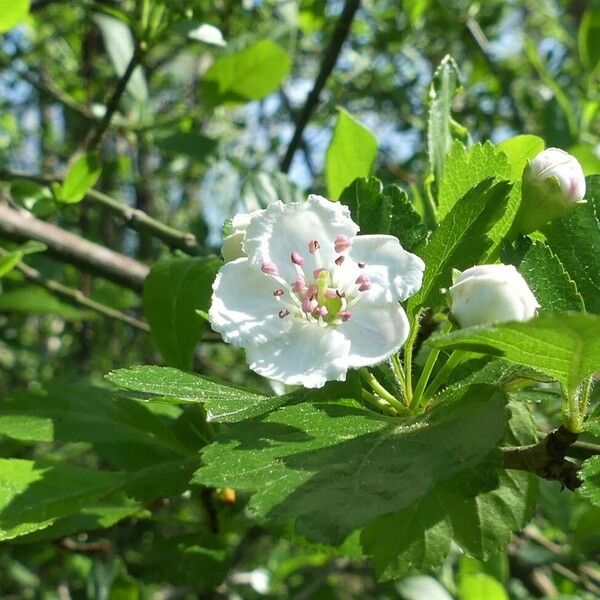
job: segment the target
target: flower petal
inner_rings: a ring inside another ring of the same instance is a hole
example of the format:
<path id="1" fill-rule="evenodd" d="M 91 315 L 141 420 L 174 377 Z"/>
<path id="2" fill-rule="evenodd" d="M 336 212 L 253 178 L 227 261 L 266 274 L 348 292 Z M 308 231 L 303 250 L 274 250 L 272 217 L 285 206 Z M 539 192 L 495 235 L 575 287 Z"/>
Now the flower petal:
<path id="1" fill-rule="evenodd" d="M 264 263 L 274 263 L 278 268 L 280 273 L 286 280 L 293 281 L 296 276 L 296 270 L 290 259 L 291 253 L 297 251 L 306 261 L 305 268 L 309 273 L 320 266 L 308 252 L 308 242 L 315 239 L 319 241 L 321 257 L 325 265 L 330 264 L 335 258 L 334 242 L 337 235 L 344 235 L 350 238 L 356 235 L 359 228 L 351 219 L 349 209 L 339 203 L 330 201 L 320 196 L 310 195 L 306 202 L 300 202 L 284 204 L 280 202 L 270 204 L 263 213 L 254 217 L 247 228 L 244 248 L 252 265 L 259 267 Z"/>
<path id="2" fill-rule="evenodd" d="M 352 308 L 352 317 L 346 322 L 339 326 L 339 331 L 351 342 L 348 360 L 349 367 L 354 368 L 377 364 L 386 360 L 393 354 L 398 351 L 407 338 L 409 331 L 409 323 L 405 312 L 401 306 L 396 302 L 380 305 L 375 305 L 361 301 Z"/>
<path id="3" fill-rule="evenodd" d="M 403 301 L 420 289 L 425 266 L 421 258 L 405 250 L 396 237 L 388 235 L 365 235 L 356 237 L 349 252 L 349 256 L 356 264 L 361 263 L 365 264 L 363 269 L 358 270 L 350 265 L 344 267 L 350 277 L 354 277 L 356 273 L 363 273 L 372 281 L 372 288 L 364 294 L 370 302 L 375 303 L 398 301 Z"/>
<path id="4" fill-rule="evenodd" d="M 281 319 L 278 315 L 281 305 L 272 292 L 278 287 L 273 278 L 250 266 L 248 259 L 241 258 L 224 265 L 220 270 L 213 285 L 213 295 L 209 315 L 212 328 L 223 336 L 224 341 L 240 346 L 244 346 L 249 343 L 260 344 L 282 335 L 291 327 L 290 319 Z"/>
<path id="5" fill-rule="evenodd" d="M 292 328 L 286 335 L 263 344 L 252 344 L 246 348 L 246 356 L 251 369 L 263 376 L 291 385 L 302 385 L 309 388 L 320 388 L 329 380 L 345 381 L 348 365 L 347 358 L 351 343 L 341 332 L 329 327 L 323 328 L 314 323 L 301 324 L 295 321 Z"/>

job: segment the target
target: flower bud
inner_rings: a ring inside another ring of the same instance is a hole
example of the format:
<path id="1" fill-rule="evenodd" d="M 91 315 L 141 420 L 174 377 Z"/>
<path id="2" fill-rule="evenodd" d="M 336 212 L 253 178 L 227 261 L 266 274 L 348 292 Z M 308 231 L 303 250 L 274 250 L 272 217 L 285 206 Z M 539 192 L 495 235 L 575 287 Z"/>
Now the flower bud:
<path id="1" fill-rule="evenodd" d="M 229 262 L 242 257 L 246 256 L 243 246 L 245 240 L 246 230 L 253 217 L 263 212 L 262 208 L 249 213 L 239 213 L 234 216 L 231 222 L 229 235 L 224 237 L 221 252 L 225 262 Z"/>
<path id="2" fill-rule="evenodd" d="M 514 233 L 530 233 L 549 221 L 563 216 L 578 203 L 585 203 L 586 182 L 581 165 L 575 157 L 558 148 L 548 148 L 529 161 L 523 173 L 522 182 L 522 198 L 520 207 L 514 222 L 513 229 Z"/>
<path id="3" fill-rule="evenodd" d="M 462 328 L 466 327 L 511 321 L 526 321 L 534 317 L 539 307 L 538 302 L 521 275 L 513 265 L 493 264 L 472 267 L 462 272 L 455 271 L 453 275 L 453 285 L 449 290 L 451 302 L 451 312 Z"/>

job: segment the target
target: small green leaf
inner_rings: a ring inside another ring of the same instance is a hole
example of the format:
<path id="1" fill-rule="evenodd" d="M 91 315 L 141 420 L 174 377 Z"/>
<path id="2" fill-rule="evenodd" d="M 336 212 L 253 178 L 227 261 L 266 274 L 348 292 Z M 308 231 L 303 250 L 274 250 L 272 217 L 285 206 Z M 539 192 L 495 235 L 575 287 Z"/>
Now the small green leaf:
<path id="1" fill-rule="evenodd" d="M 481 573 L 476 573 L 461 577 L 459 587 L 460 596 L 461 600 L 480 600 L 484 598 L 487 600 L 509 600 L 508 594 L 503 585 L 492 576 Z"/>
<path id="2" fill-rule="evenodd" d="M 441 288 L 450 286 L 452 269 L 463 269 L 478 263 L 481 258 L 493 248 L 494 242 L 488 237 L 488 233 L 504 212 L 512 186 L 508 181 L 494 182 L 493 178 L 488 178 L 471 189 L 457 202 L 437 228 L 424 248 L 420 247 L 415 250 L 424 261 L 426 266 L 421 290 L 409 300 L 408 307 L 413 315 L 418 306 L 436 306 L 442 302 Z"/>
<path id="3" fill-rule="evenodd" d="M 166 367 L 140 366 L 110 372 L 105 378 L 113 384 L 126 389 L 152 395 L 177 399 L 183 403 L 190 402 L 195 403 L 200 402 L 204 403 L 208 421 L 234 422 L 264 413 L 286 402 L 286 397 L 268 397 L 226 384 L 213 381 L 197 375 Z"/>
<path id="4" fill-rule="evenodd" d="M 248 507 L 258 517 L 277 521 L 295 519 L 298 533 L 314 540 L 337 544 L 355 530 L 384 515 L 407 509 L 420 500 L 438 483 L 468 469 L 482 465 L 504 435 L 507 418 L 504 394 L 491 386 L 473 386 L 448 392 L 444 399 L 424 415 L 405 421 L 383 417 L 362 408 L 340 402 L 305 403 L 286 406 L 253 421 L 233 424 L 221 433 L 216 443 L 206 448 L 202 458 L 204 465 L 195 475 L 194 482 L 217 487 L 228 486 L 254 493 Z"/>
<path id="5" fill-rule="evenodd" d="M 429 109 L 427 133 L 427 144 L 430 166 L 438 188 L 442 180 L 446 155 L 452 142 L 451 127 L 451 110 L 454 97 L 460 88 L 460 76 L 458 68 L 453 58 L 447 54 L 435 71 L 428 95 Z"/>
<path id="6" fill-rule="evenodd" d="M 94 152 L 85 154 L 75 161 L 69 169 L 63 182 L 58 188 L 57 201 L 68 204 L 76 203 L 81 201 L 89 190 L 94 186 L 101 174 L 102 167 L 97 153 Z"/>
<path id="7" fill-rule="evenodd" d="M 578 37 L 578 45 L 581 61 L 589 72 L 593 72 L 600 63 L 600 14 L 597 9 L 589 8 L 583 15 L 580 22 Z"/>
<path id="8" fill-rule="evenodd" d="M 524 323 L 518 322 L 467 328 L 444 335 L 431 336 L 429 342 L 433 347 L 443 349 L 458 349 L 500 356 L 517 363 L 532 367 L 547 374 L 560 383 L 566 396 L 573 397 L 578 387 L 584 379 L 600 369 L 600 316 L 576 313 L 547 313 Z"/>
<path id="9" fill-rule="evenodd" d="M 556 311 L 584 311 L 583 300 L 575 284 L 571 279 L 560 261 L 545 244 L 536 241 L 526 254 L 519 267 L 519 271 L 524 277 L 543 310 Z"/>
<path id="10" fill-rule="evenodd" d="M 340 202 L 349 207 L 353 219 L 360 227 L 361 234 L 390 234 L 396 236 L 400 241 L 403 247 L 410 250 L 426 237 L 427 230 L 420 217 L 411 204 L 405 192 L 396 185 L 392 185 L 385 189 L 376 177 L 358 178 L 342 191 Z"/>
<path id="11" fill-rule="evenodd" d="M 143 300 L 144 312 L 150 326 L 152 337 L 162 355 L 169 365 L 184 369 L 192 369 L 194 349 L 207 325 L 196 313 L 197 308 L 207 312 L 212 292 L 212 284 L 222 262 L 217 259 L 191 258 L 176 258 L 160 262 L 154 265 L 144 283 Z"/>
<path id="12" fill-rule="evenodd" d="M 600 456 L 596 455 L 584 461 L 580 470 L 579 475 L 583 482 L 579 490 L 582 496 L 583 496 L 596 506 L 600 506 Z"/>
<path id="13" fill-rule="evenodd" d="M 213 153 L 217 146 L 216 140 L 193 131 L 176 131 L 176 132 L 158 137 L 154 140 L 157 147 L 166 152 L 177 155 L 184 155 L 200 162 L 205 161 L 208 156 Z"/>
<path id="14" fill-rule="evenodd" d="M 30 8 L 30 0 L 0 0 L 0 34 L 8 31 L 23 21 L 28 17 Z"/>
<path id="15" fill-rule="evenodd" d="M 542 229 L 549 247 L 561 262 L 570 277 L 575 283 L 588 311 L 600 313 L 600 259 L 600 175 L 586 177 L 587 189 L 586 196 L 587 204 L 575 206 L 565 217 L 551 222 Z"/>
<path id="16" fill-rule="evenodd" d="M 268 38 L 259 41 L 247 48 L 216 60 L 206 72 L 202 82 L 202 91 L 204 99 L 207 105 L 212 107 L 227 102 L 244 102 L 261 99 L 277 89 L 290 72 L 292 62 L 289 54 L 280 46 Z"/>
<path id="17" fill-rule="evenodd" d="M 80 321 L 90 316 L 87 313 L 78 309 L 71 305 L 61 301 L 55 296 L 42 287 L 32 285 L 14 289 L 0 294 L 0 312 L 17 312 L 37 314 L 54 314 L 68 321 Z"/>
<path id="18" fill-rule="evenodd" d="M 377 153 L 377 141 L 371 132 L 348 112 L 338 106 L 338 117 L 332 138 L 326 154 L 326 170 L 327 192 L 330 199 L 337 200 L 344 189 L 357 177 L 366 177 L 371 174 Z"/>
<path id="19" fill-rule="evenodd" d="M 503 152 L 508 158 L 510 165 L 510 179 L 513 181 L 520 181 L 527 161 L 533 158 L 545 148 L 545 144 L 542 138 L 532 135 L 518 135 L 502 142 L 497 145 L 497 149 Z"/>
<path id="20" fill-rule="evenodd" d="M 36 216 L 42 218 L 49 216 L 56 210 L 53 195 L 49 188 L 28 180 L 20 179 L 12 182 L 10 188 L 10 193 L 12 198 L 16 203 L 32 213 Z"/>

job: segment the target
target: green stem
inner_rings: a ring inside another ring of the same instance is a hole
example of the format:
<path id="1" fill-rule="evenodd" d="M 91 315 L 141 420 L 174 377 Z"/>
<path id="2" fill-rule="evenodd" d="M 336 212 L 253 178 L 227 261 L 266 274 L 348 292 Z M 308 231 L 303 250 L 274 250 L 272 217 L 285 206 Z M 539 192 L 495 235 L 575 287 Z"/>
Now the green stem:
<path id="1" fill-rule="evenodd" d="M 413 399 L 412 376 L 412 362 L 413 348 L 418 332 L 421 312 L 420 311 L 414 316 L 409 335 L 404 347 L 404 362 L 405 384 L 405 398 L 407 406 L 411 407 Z"/>
<path id="2" fill-rule="evenodd" d="M 434 367 L 440 352 L 440 349 L 432 348 L 427 358 L 416 386 L 414 394 L 413 405 L 418 406 L 426 386 L 428 382 Z M 452 329 L 452 324 L 450 321 L 446 321 L 439 330 L 441 334 L 447 333 Z"/>
<path id="3" fill-rule="evenodd" d="M 386 401 L 374 395 L 363 389 L 362 392 L 362 397 L 364 401 L 368 404 L 390 416 L 396 416 L 399 414 Z"/>
<path id="4" fill-rule="evenodd" d="M 568 399 L 568 409 L 563 419 L 565 427 L 570 431 L 575 433 L 579 433 L 583 431 L 583 424 L 587 411 L 592 384 L 592 378 L 589 378 L 583 385 L 579 396 L 576 392 L 571 394 Z"/>
<path id="5" fill-rule="evenodd" d="M 425 390 L 421 399 L 420 400 L 420 405 L 431 399 L 441 386 L 445 383 L 449 376 L 456 367 L 463 359 L 466 354 L 466 351 L 454 350 L 444 365 L 440 369 L 430 384 Z"/>
<path id="6" fill-rule="evenodd" d="M 373 391 L 391 406 L 397 414 L 407 414 L 407 410 L 405 406 L 394 397 L 377 379 L 367 368 L 364 367 L 359 369 L 359 373 L 363 380 L 371 387 Z"/>
<path id="7" fill-rule="evenodd" d="M 404 396 L 405 388 L 405 378 L 403 368 L 398 355 L 393 355 L 390 360 L 390 363 L 395 382 L 403 397 L 403 400 L 405 400 Z"/>

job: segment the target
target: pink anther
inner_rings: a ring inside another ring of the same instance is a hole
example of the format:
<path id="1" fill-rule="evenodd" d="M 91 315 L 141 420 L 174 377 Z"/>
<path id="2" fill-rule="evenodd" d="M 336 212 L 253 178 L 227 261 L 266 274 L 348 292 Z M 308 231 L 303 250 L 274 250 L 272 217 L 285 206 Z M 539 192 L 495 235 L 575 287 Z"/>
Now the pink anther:
<path id="1" fill-rule="evenodd" d="M 351 318 L 352 314 L 353 313 L 349 310 L 345 310 L 338 313 L 338 317 L 343 321 L 341 322 L 346 322 Z"/>
<path id="2" fill-rule="evenodd" d="M 310 240 L 308 243 L 308 249 L 311 254 L 315 254 L 319 249 L 320 248 L 320 244 L 318 240 Z"/>
<path id="3" fill-rule="evenodd" d="M 265 262 L 261 264 L 261 269 L 263 273 L 274 276 L 278 276 L 279 272 L 277 267 L 274 263 L 270 262 Z"/>
<path id="4" fill-rule="evenodd" d="M 285 292 L 284 291 L 283 289 L 276 289 L 273 293 L 274 296 L 279 297 L 283 296 Z"/>
<path id="5" fill-rule="evenodd" d="M 299 252 L 295 251 L 294 250 L 291 254 L 291 262 L 296 265 L 302 266 L 304 263 L 304 259 L 300 254 Z"/>
<path id="6" fill-rule="evenodd" d="M 298 293 L 302 293 L 306 285 L 304 277 L 298 276 L 294 282 L 292 288 L 294 292 Z"/>
<path id="7" fill-rule="evenodd" d="M 349 249 L 352 245 L 352 241 L 345 235 L 341 234 L 336 236 L 334 244 L 335 249 L 336 253 L 340 253 L 345 251 Z"/>
<path id="8" fill-rule="evenodd" d="M 278 316 L 282 319 L 286 317 L 290 314 L 290 311 L 287 309 L 283 309 L 279 311 Z"/>

